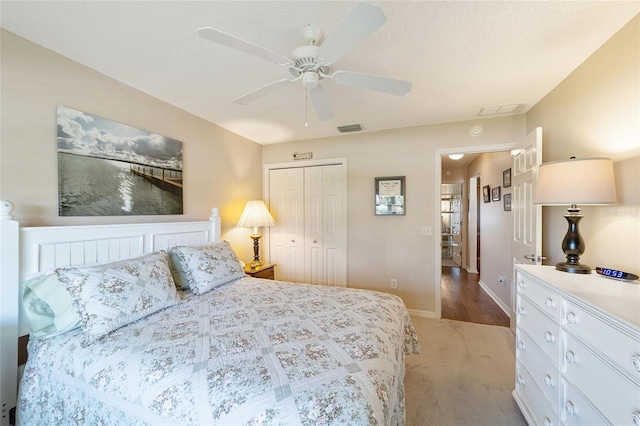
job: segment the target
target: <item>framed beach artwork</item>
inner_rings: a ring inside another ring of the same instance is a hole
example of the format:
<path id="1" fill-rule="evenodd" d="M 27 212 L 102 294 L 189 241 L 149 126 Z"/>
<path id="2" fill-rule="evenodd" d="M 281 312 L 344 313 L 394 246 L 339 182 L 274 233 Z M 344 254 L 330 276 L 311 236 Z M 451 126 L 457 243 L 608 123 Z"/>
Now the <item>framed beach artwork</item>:
<path id="1" fill-rule="evenodd" d="M 183 142 L 63 106 L 58 106 L 57 113 L 58 195 L 60 216 L 111 216 L 134 215 L 183 215 Z"/>

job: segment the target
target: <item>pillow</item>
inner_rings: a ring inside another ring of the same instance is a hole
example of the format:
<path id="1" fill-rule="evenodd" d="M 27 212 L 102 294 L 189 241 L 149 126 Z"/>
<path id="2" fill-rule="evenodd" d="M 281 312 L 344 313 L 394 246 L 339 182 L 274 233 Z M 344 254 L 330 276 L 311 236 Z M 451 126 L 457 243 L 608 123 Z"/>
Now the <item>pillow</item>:
<path id="1" fill-rule="evenodd" d="M 244 269 L 241 265 L 239 260 L 227 240 L 223 242 L 199 247 L 186 247 L 188 246 L 175 247 L 171 249 L 184 273 L 185 281 L 194 294 L 201 294 L 218 286 L 232 281 L 245 276 Z"/>
<path id="2" fill-rule="evenodd" d="M 178 254 L 176 251 L 179 247 L 174 247 L 167 249 L 170 261 L 170 269 L 175 283 L 178 290 L 189 290 L 189 278 L 179 259 Z M 204 245 L 198 246 L 190 246 L 191 248 L 198 249 L 203 249 Z"/>
<path id="3" fill-rule="evenodd" d="M 157 252 L 139 257 L 107 264 L 83 268 L 56 269 L 55 271 L 60 281 L 66 284 L 67 291 L 69 292 L 80 315 L 83 332 L 83 344 L 87 345 L 96 341 L 119 328 L 159 310 L 176 304 L 180 301 L 170 270 L 167 252 Z"/>
<path id="4" fill-rule="evenodd" d="M 73 304 L 73 300 L 67 291 L 64 284 L 59 281 L 55 273 L 51 272 L 23 282 L 23 292 L 22 299 L 23 309 L 30 325 L 30 335 L 34 337 L 50 337 L 76 328 L 81 325 L 81 320 Z"/>

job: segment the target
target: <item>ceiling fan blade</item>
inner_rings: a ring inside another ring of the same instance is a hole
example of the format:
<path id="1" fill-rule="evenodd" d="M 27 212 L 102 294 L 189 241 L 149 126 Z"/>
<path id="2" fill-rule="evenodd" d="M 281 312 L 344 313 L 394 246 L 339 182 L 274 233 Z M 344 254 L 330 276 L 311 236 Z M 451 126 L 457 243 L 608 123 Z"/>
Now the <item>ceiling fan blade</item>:
<path id="1" fill-rule="evenodd" d="M 279 65 L 287 66 L 291 64 L 291 60 L 286 57 L 243 40 L 210 27 L 204 27 L 199 29 L 198 30 L 198 35 L 206 39 L 235 49 L 261 58 Z"/>
<path id="2" fill-rule="evenodd" d="M 253 91 L 235 99 L 232 102 L 239 105 L 245 105 L 254 101 L 260 98 L 290 85 L 292 81 L 286 78 L 278 80 L 260 88 Z"/>
<path id="3" fill-rule="evenodd" d="M 320 121 L 326 121 L 332 119 L 333 117 L 331 106 L 327 95 L 325 91 L 322 86 L 318 86 L 310 91 L 310 96 L 317 116 Z"/>
<path id="4" fill-rule="evenodd" d="M 328 63 L 333 63 L 337 61 L 374 31 L 385 23 L 386 17 L 380 8 L 367 3 L 360 2 L 352 11 L 340 25 L 321 45 L 318 52 L 318 57 Z"/>
<path id="5" fill-rule="evenodd" d="M 411 82 L 373 75 L 346 71 L 338 71 L 333 74 L 333 81 L 336 83 L 347 86 L 372 90 L 398 96 L 404 96 L 411 90 L 412 86 Z"/>

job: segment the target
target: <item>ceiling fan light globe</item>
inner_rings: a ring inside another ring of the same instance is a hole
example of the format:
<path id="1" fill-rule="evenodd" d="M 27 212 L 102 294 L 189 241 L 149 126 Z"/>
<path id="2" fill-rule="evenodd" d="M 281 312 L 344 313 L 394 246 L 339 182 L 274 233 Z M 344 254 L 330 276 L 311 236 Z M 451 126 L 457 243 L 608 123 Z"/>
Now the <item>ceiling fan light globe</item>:
<path id="1" fill-rule="evenodd" d="M 316 72 L 308 71 L 303 74 L 302 82 L 304 87 L 308 90 L 310 90 L 315 89 L 318 85 L 319 80 L 319 76 Z"/>

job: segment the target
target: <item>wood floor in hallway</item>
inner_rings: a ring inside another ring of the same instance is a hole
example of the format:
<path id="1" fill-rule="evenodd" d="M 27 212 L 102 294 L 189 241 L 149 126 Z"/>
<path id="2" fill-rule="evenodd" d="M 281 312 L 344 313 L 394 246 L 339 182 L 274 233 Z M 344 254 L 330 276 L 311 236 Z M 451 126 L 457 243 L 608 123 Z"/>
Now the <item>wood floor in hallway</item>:
<path id="1" fill-rule="evenodd" d="M 443 267 L 441 275 L 441 300 L 442 318 L 468 322 L 509 327 L 509 317 L 504 312 L 480 286 L 478 282 L 480 274 L 470 274 L 465 269 L 457 267 Z"/>

